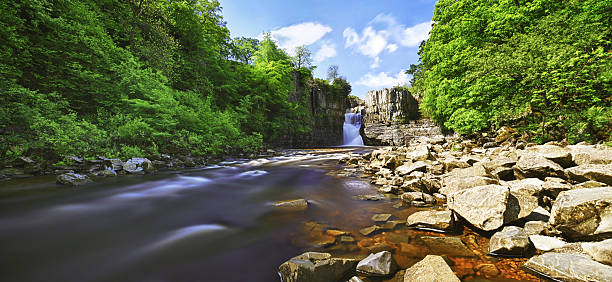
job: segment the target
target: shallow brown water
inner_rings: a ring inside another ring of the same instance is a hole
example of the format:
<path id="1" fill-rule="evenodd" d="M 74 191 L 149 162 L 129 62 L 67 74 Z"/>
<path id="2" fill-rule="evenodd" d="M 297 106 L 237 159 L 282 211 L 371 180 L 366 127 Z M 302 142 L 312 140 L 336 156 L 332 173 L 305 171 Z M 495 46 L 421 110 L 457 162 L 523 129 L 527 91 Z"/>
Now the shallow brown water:
<path id="1" fill-rule="evenodd" d="M 410 230 L 400 225 L 394 230 L 388 229 L 367 237 L 360 234 L 359 229 L 373 224 L 371 216 L 377 213 L 393 213 L 393 220 L 405 220 L 416 208 L 393 208 L 398 200 L 392 198 L 376 202 L 358 200 L 353 196 L 376 193 L 376 189 L 367 180 L 352 176 L 337 176 L 332 172 L 338 170 L 336 150 L 299 152 L 295 158 L 277 158 L 261 166 L 243 166 L 239 163 L 228 163 L 213 167 L 160 173 L 153 175 L 110 178 L 77 189 L 55 185 L 52 177 L 41 177 L 0 183 L 0 273 L 2 281 L 279 281 L 277 268 L 282 262 L 307 250 L 330 252 L 336 256 L 361 257 L 367 254 L 367 247 L 384 242 L 393 248 L 395 258 L 401 268 L 407 268 L 432 252 L 417 239 L 425 235 L 441 236 L 437 233 Z M 532 279 L 526 276 L 507 260 L 499 261 L 483 256 L 467 259 L 451 257 L 453 271 L 466 280 L 486 277 L 473 268 L 484 261 L 494 263 L 502 271 L 501 275 L 487 277 L 494 281 L 509 281 Z M 304 198 L 311 203 L 306 212 L 277 212 L 271 204 L 275 201 Z M 329 229 L 345 231 L 356 241 L 343 243 L 326 233 Z M 486 245 L 486 238 L 476 237 L 476 249 Z M 466 230 L 461 236 L 465 243 L 472 234 Z"/>

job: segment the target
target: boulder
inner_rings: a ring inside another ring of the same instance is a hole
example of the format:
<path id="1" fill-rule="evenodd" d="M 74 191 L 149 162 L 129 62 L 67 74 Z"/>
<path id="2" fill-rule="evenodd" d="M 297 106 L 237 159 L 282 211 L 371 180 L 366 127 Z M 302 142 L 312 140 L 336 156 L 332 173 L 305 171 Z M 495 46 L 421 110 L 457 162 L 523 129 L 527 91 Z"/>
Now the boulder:
<path id="1" fill-rule="evenodd" d="M 564 167 L 569 167 L 574 165 L 572 158 L 571 150 L 570 149 L 555 145 L 548 145 L 544 144 L 546 145 L 541 145 L 528 148 L 525 152 L 533 153 L 552 161 Z"/>
<path id="2" fill-rule="evenodd" d="M 145 172 L 150 172 L 154 170 L 154 167 L 151 161 L 146 158 L 132 158 L 123 164 L 123 170 L 124 170 L 129 173 L 134 174 L 141 174 Z"/>
<path id="3" fill-rule="evenodd" d="M 489 250 L 490 254 L 503 255 L 522 256 L 528 254 L 531 244 L 528 236 L 523 229 L 515 226 L 506 226 L 500 231 L 495 233 L 491 238 L 489 244 Z"/>
<path id="4" fill-rule="evenodd" d="M 401 197 L 403 203 L 410 206 L 414 206 L 433 205 L 435 202 L 435 198 L 432 196 L 428 194 L 420 192 L 408 192 L 402 194 Z"/>
<path id="5" fill-rule="evenodd" d="M 441 256 L 433 255 L 427 255 L 424 259 L 407 269 L 404 276 L 404 282 L 424 281 L 443 282 L 461 282 L 458 278 L 453 272 L 446 262 Z"/>
<path id="6" fill-rule="evenodd" d="M 564 253 L 545 253 L 545 254 L 533 257 L 526 262 L 524 267 L 537 273 L 559 281 L 612 281 L 612 267 L 595 261 L 585 255 L 581 255 Z"/>
<path id="7" fill-rule="evenodd" d="M 482 164 L 476 163 L 474 166 L 466 168 L 460 168 L 452 170 L 447 176 L 458 178 L 464 178 L 478 176 L 483 176 L 488 177 L 489 175 L 485 168 Z"/>
<path id="8" fill-rule="evenodd" d="M 575 167 L 569 168 L 565 170 L 568 178 L 575 181 L 582 182 L 590 180 L 605 183 L 608 185 L 612 185 L 612 164 L 586 164 Z"/>
<path id="9" fill-rule="evenodd" d="M 583 251 L 587 254 L 593 259 L 597 261 L 608 265 L 612 265 L 612 239 L 608 239 L 603 241 L 597 242 L 585 242 L 581 244 Z"/>
<path id="10" fill-rule="evenodd" d="M 104 170 L 95 171 L 91 173 L 92 176 L 99 177 L 112 177 L 117 176 L 117 173 L 113 170 L 108 169 L 104 169 Z"/>
<path id="11" fill-rule="evenodd" d="M 538 206 L 538 202 L 539 196 L 542 186 L 543 181 L 539 179 L 535 178 L 529 178 L 525 179 L 506 182 L 504 184 L 510 186 L 510 193 L 514 198 L 511 197 L 510 201 L 514 201 L 515 198 L 520 209 L 519 211 L 518 218 L 524 218 L 530 215 Z"/>
<path id="12" fill-rule="evenodd" d="M 362 235 L 367 236 L 381 229 L 381 227 L 376 225 L 374 225 L 372 226 L 366 227 L 359 230 L 359 231 Z"/>
<path id="13" fill-rule="evenodd" d="M 475 187 L 447 195 L 448 208 L 462 217 L 476 227 L 485 231 L 492 231 L 502 226 L 506 223 L 517 219 L 519 209 L 514 202 L 515 206 L 511 206 L 511 201 L 509 201 L 510 191 L 508 187 L 497 185 L 487 185 Z"/>
<path id="14" fill-rule="evenodd" d="M 538 178 L 543 179 L 547 177 L 564 177 L 563 167 L 556 163 L 539 155 L 531 153 L 533 154 L 523 154 L 520 158 L 517 163 L 514 167 L 514 172 L 515 176 L 519 179 L 532 178 Z"/>
<path id="15" fill-rule="evenodd" d="M 104 166 L 113 170 L 116 171 L 122 170 L 124 164 L 122 160 L 118 159 L 103 159 L 103 164 Z"/>
<path id="16" fill-rule="evenodd" d="M 612 187 L 602 187 L 600 188 L 589 188 L 577 189 L 561 192 L 552 207 L 549 223 L 558 230 L 562 232 L 564 236 L 572 240 L 596 237 L 602 237 L 606 238 L 612 236 Z"/>
<path id="17" fill-rule="evenodd" d="M 447 255 L 455 257 L 476 257 L 476 255 L 462 242 L 460 238 L 456 237 L 450 237 L 444 236 L 440 237 L 434 236 L 424 236 L 420 238 L 434 254 Z"/>
<path id="18" fill-rule="evenodd" d="M 376 214 L 372 216 L 371 219 L 376 222 L 385 222 L 389 220 L 389 218 L 393 215 L 389 214 Z"/>
<path id="19" fill-rule="evenodd" d="M 548 223 L 543 221 L 527 221 L 524 226 L 524 230 L 527 235 L 538 235 L 543 233 L 548 227 Z"/>
<path id="20" fill-rule="evenodd" d="M 428 210 L 426 211 L 421 211 L 414 213 L 407 218 L 407 225 L 419 228 L 423 228 L 432 229 L 443 231 L 449 231 L 452 229 L 454 222 L 454 218 L 451 210 L 446 210 L 440 211 L 432 210 Z"/>
<path id="21" fill-rule="evenodd" d="M 612 148 L 604 146 L 599 147 L 590 145 L 577 145 L 569 145 L 567 148 L 571 150 L 572 158 L 573 162 L 578 165 L 591 164 L 612 164 Z"/>
<path id="22" fill-rule="evenodd" d="M 395 173 L 400 176 L 408 175 L 414 171 L 417 171 L 426 172 L 427 166 L 426 162 L 421 161 L 417 161 L 419 162 L 411 163 L 407 163 L 398 167 L 395 169 Z"/>
<path id="23" fill-rule="evenodd" d="M 332 258 L 330 253 L 306 252 L 287 261 L 280 265 L 279 270 L 283 282 L 319 282 L 338 281 L 343 279 L 351 273 L 358 262 L 358 260 L 350 259 Z"/>
<path id="24" fill-rule="evenodd" d="M 529 239 L 537 250 L 544 251 L 548 251 L 565 247 L 567 243 L 559 238 L 541 235 L 531 235 L 530 234 Z"/>
<path id="25" fill-rule="evenodd" d="M 473 176 L 469 177 L 448 177 L 444 179 L 443 186 L 439 191 L 442 194 L 446 195 L 463 190 L 470 188 L 492 184 L 498 184 L 499 182 L 498 180 L 483 176 Z"/>
<path id="26" fill-rule="evenodd" d="M 59 184 L 77 186 L 85 184 L 92 182 L 90 178 L 86 175 L 74 173 L 63 173 L 65 174 L 58 175 L 56 178 L 56 182 Z"/>
<path id="27" fill-rule="evenodd" d="M 424 161 L 430 158 L 431 157 L 430 152 L 430 151 L 427 145 L 419 145 L 413 148 L 415 149 L 407 153 L 407 157 L 408 157 L 414 161 Z"/>
<path id="28" fill-rule="evenodd" d="M 294 199 L 296 200 L 291 200 L 281 201 L 275 202 L 274 205 L 278 210 L 287 211 L 303 211 L 308 209 L 308 202 L 304 199 Z"/>
<path id="29" fill-rule="evenodd" d="M 392 257 L 392 254 L 388 251 L 384 251 L 373 254 L 370 254 L 369 256 L 362 260 L 358 263 L 356 269 L 358 273 L 368 276 L 385 276 L 395 273 L 396 265 Z"/>

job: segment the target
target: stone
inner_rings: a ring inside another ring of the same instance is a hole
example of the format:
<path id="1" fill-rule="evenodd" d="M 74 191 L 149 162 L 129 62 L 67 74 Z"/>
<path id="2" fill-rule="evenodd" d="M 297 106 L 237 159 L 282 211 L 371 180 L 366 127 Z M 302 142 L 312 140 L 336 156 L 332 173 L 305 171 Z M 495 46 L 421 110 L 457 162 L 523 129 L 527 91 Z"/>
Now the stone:
<path id="1" fill-rule="evenodd" d="M 523 229 L 527 235 L 538 235 L 543 233 L 548 227 L 548 223 L 543 221 L 529 221 L 527 222 L 526 222 Z"/>
<path id="2" fill-rule="evenodd" d="M 580 145 L 571 145 L 566 147 L 571 151 L 573 162 L 578 165 L 591 164 L 612 164 L 612 148 L 606 147 L 607 146 L 600 147 L 589 145 Z"/>
<path id="3" fill-rule="evenodd" d="M 497 130 L 497 135 L 494 142 L 501 143 L 509 139 L 514 135 L 518 133 L 518 131 L 507 126 L 504 126 Z"/>
<path id="4" fill-rule="evenodd" d="M 476 227 L 485 231 L 491 231 L 497 229 L 506 223 L 516 220 L 518 215 L 518 207 L 514 206 L 509 206 L 509 200 L 510 192 L 508 187 L 497 185 L 487 185 L 476 187 L 453 193 L 447 195 L 447 201 L 448 208 L 462 217 Z"/>
<path id="5" fill-rule="evenodd" d="M 345 235 L 349 232 L 338 230 L 333 229 L 329 229 L 324 232 L 327 234 L 333 236 L 340 236 Z"/>
<path id="6" fill-rule="evenodd" d="M 275 206 L 278 210 L 287 211 L 303 211 L 308 209 L 308 202 L 304 199 L 293 199 L 295 200 L 278 201 L 274 203 L 274 208 Z"/>
<path id="7" fill-rule="evenodd" d="M 491 238 L 489 242 L 489 251 L 491 254 L 500 255 L 523 256 L 528 254 L 531 244 L 528 235 L 524 232 L 522 228 L 514 226 L 506 226 L 500 231 L 495 233 Z"/>
<path id="8" fill-rule="evenodd" d="M 447 176 L 458 178 L 464 178 L 477 176 L 481 176 L 488 177 L 489 175 L 485 168 L 482 164 L 476 163 L 474 166 L 466 168 L 460 168 L 452 170 Z"/>
<path id="9" fill-rule="evenodd" d="M 428 205 L 433 205 L 435 202 L 435 198 L 432 196 L 428 194 L 420 192 L 406 192 L 408 193 L 404 193 L 400 196 L 401 198 L 403 203 L 407 205 L 419 206 Z"/>
<path id="10" fill-rule="evenodd" d="M 564 253 L 545 253 L 545 254 L 533 257 L 526 262 L 524 267 L 537 273 L 559 281 L 612 281 L 612 267 L 595 261 L 585 255 L 581 255 Z"/>
<path id="11" fill-rule="evenodd" d="M 366 227 L 359 230 L 359 231 L 362 235 L 367 236 L 381 229 L 381 227 L 376 225 L 374 225 L 372 226 Z"/>
<path id="12" fill-rule="evenodd" d="M 368 276 L 386 276 L 394 273 L 396 265 L 392 257 L 392 254 L 388 251 L 384 251 L 373 254 L 370 254 L 369 256 L 362 260 L 358 263 L 356 269 L 358 273 Z"/>
<path id="13" fill-rule="evenodd" d="M 537 250 L 544 251 L 548 251 L 565 247 L 567 244 L 566 242 L 558 238 L 548 236 L 540 235 L 531 235 L 530 234 L 529 239 Z"/>
<path id="14" fill-rule="evenodd" d="M 383 224 L 382 229 L 390 230 L 394 230 L 397 226 L 404 223 L 404 221 L 396 220 L 390 220 L 392 221 L 388 221 Z"/>
<path id="15" fill-rule="evenodd" d="M 609 186 L 606 184 L 601 182 L 595 181 L 585 181 L 587 182 L 580 183 L 573 186 L 573 188 L 577 189 L 586 188 L 593 188 L 604 187 Z M 571 189 L 567 189 L 565 190 L 569 190 Z"/>
<path id="16" fill-rule="evenodd" d="M 354 268 L 358 262 L 358 260 L 350 259 L 334 258 L 328 253 L 306 252 L 287 261 L 280 265 L 279 270 L 283 282 L 322 282 L 337 281 L 346 277 Z"/>
<path id="17" fill-rule="evenodd" d="M 90 175 L 97 177 L 112 177 L 117 176 L 117 174 L 114 170 L 106 169 L 104 170 L 95 171 Z"/>
<path id="18" fill-rule="evenodd" d="M 364 282 L 363 280 L 356 276 L 354 276 L 350 278 L 347 282 Z"/>
<path id="19" fill-rule="evenodd" d="M 384 200 L 387 198 L 383 195 L 377 194 L 370 194 L 366 195 L 358 195 L 354 197 L 357 199 L 367 201 L 377 201 Z"/>
<path id="20" fill-rule="evenodd" d="M 483 176 L 473 176 L 471 177 L 451 177 L 445 178 L 443 186 L 439 191 L 440 193 L 445 195 L 474 187 L 487 185 L 492 184 L 499 184 L 498 180 Z"/>
<path id="21" fill-rule="evenodd" d="M 553 198 L 553 199 L 557 197 L 560 192 L 570 190 L 574 188 L 565 180 L 560 178 L 552 177 L 547 177 L 541 185 L 541 189 L 540 194 L 549 196 Z M 586 188 L 591 188 L 589 187 L 583 187 Z"/>
<path id="22" fill-rule="evenodd" d="M 355 242 L 355 240 L 352 236 L 348 236 L 344 235 L 342 236 L 340 236 L 340 242 L 345 243 L 350 243 Z"/>
<path id="23" fill-rule="evenodd" d="M 566 169 L 565 171 L 569 179 L 579 182 L 582 182 L 590 180 L 605 183 L 608 185 L 612 185 L 612 164 L 586 164 Z"/>
<path id="24" fill-rule="evenodd" d="M 546 145 L 541 145 L 528 148 L 526 152 L 534 153 L 538 155 L 554 162 L 564 167 L 569 167 L 574 165 L 572 158 L 571 150 L 560 146 L 554 145 L 548 145 L 544 144 Z"/>
<path id="25" fill-rule="evenodd" d="M 395 173 L 400 176 L 408 175 L 414 171 L 417 171 L 426 172 L 427 168 L 427 163 L 426 163 L 422 161 L 417 161 L 419 162 L 412 163 L 408 163 L 400 166 L 395 169 Z"/>
<path id="26" fill-rule="evenodd" d="M 103 159 L 103 165 L 107 168 L 109 168 L 115 171 L 119 171 L 123 169 L 123 165 L 124 165 L 123 161 L 119 159 L 105 159 L 107 158 Z"/>
<path id="27" fill-rule="evenodd" d="M 394 249 L 392 246 L 386 243 L 379 243 L 365 248 L 371 253 L 378 253 L 384 251 L 392 252 Z"/>
<path id="28" fill-rule="evenodd" d="M 407 218 L 407 225 L 419 228 L 433 229 L 443 231 L 449 231 L 452 229 L 454 222 L 454 218 L 451 210 L 446 210 L 439 211 L 433 210 L 428 210 L 426 211 L 422 211 L 416 212 L 411 215 Z"/>
<path id="29" fill-rule="evenodd" d="M 452 171 L 453 169 L 460 168 L 467 168 L 471 166 L 471 165 L 466 162 L 467 161 L 457 159 L 450 156 L 440 161 L 442 164 L 445 170 L 448 172 Z"/>
<path id="30" fill-rule="evenodd" d="M 562 232 L 564 236 L 573 240 L 580 239 L 586 239 L 594 237 L 610 237 L 612 234 L 612 187 L 603 187 L 599 188 L 589 188 L 577 189 L 561 192 L 552 207 L 549 223 L 558 230 Z"/>
<path id="31" fill-rule="evenodd" d="M 531 212 L 528 216 L 524 217 L 525 220 L 530 221 L 541 221 L 548 222 L 550 217 L 550 213 L 545 209 L 539 206 Z"/>
<path id="32" fill-rule="evenodd" d="M 484 264 L 480 264 L 474 267 L 474 270 L 481 273 L 486 276 L 496 276 L 500 273 L 496 266 L 493 264 L 486 263 Z"/>
<path id="33" fill-rule="evenodd" d="M 385 222 L 393 215 L 389 214 L 376 214 L 372 216 L 371 219 L 376 222 Z"/>
<path id="34" fill-rule="evenodd" d="M 530 215 L 538 206 L 538 200 L 542 185 L 543 181 L 539 179 L 535 178 L 526 178 L 528 179 L 517 180 L 504 183 L 510 187 L 510 193 L 514 198 L 510 197 L 510 201 L 514 201 L 516 199 L 519 209 L 518 218 L 524 218 Z"/>
<path id="35" fill-rule="evenodd" d="M 56 182 L 59 184 L 66 185 L 77 186 L 85 184 L 92 182 L 90 178 L 86 175 L 74 173 L 63 173 L 65 174 L 58 175 L 56 178 Z"/>
<path id="36" fill-rule="evenodd" d="M 544 179 L 547 177 L 564 177 L 564 172 L 563 167 L 556 163 L 539 155 L 533 153 L 529 154 L 525 153 L 519 159 L 517 163 L 514 167 L 514 172 L 515 176 L 519 179 L 532 178 L 537 178 Z"/>
<path id="37" fill-rule="evenodd" d="M 132 158 L 124 163 L 123 166 L 123 170 L 124 170 L 129 173 L 134 174 L 141 174 L 147 172 L 151 172 L 155 169 L 151 161 L 146 158 Z"/>
<path id="38" fill-rule="evenodd" d="M 439 237 L 433 236 L 424 236 L 420 238 L 434 254 L 442 254 L 455 257 L 476 257 L 476 255 L 462 242 L 460 238 L 456 237 L 451 237 L 443 236 Z"/>
<path id="39" fill-rule="evenodd" d="M 612 239 L 608 239 L 603 241 L 597 242 L 583 242 L 581 245 L 583 251 L 596 261 L 609 265 L 612 265 Z"/>
<path id="40" fill-rule="evenodd" d="M 461 282 L 453 272 L 446 262 L 441 256 L 433 255 L 427 255 L 424 259 L 407 269 L 404 276 L 404 282 L 425 281 L 430 282 Z"/>
<path id="41" fill-rule="evenodd" d="M 430 151 L 427 145 L 417 145 L 412 151 L 407 154 L 407 158 L 408 157 L 414 161 L 423 161 L 427 160 L 431 158 Z"/>

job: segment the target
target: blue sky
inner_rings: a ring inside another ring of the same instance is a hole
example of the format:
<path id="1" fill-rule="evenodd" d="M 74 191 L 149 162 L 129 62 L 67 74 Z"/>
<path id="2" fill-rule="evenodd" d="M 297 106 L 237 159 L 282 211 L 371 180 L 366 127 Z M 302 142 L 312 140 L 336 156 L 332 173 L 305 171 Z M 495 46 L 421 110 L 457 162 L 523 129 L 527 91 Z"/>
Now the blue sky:
<path id="1" fill-rule="evenodd" d="M 306 45 L 313 55 L 316 77 L 325 78 L 327 69 L 331 65 L 338 65 L 340 74 L 347 78 L 353 89 L 352 94 L 364 98 L 366 91 L 406 84 L 410 77 L 402 72 L 418 60 L 417 52 L 419 42 L 427 38 L 431 25 L 431 21 L 436 0 L 359 0 L 351 1 L 329 0 L 221 0 L 222 14 L 231 32 L 232 37 L 242 36 L 255 38 L 260 37 L 263 32 L 271 32 L 273 38 L 277 40 L 280 46 L 291 54 L 295 46 Z"/>

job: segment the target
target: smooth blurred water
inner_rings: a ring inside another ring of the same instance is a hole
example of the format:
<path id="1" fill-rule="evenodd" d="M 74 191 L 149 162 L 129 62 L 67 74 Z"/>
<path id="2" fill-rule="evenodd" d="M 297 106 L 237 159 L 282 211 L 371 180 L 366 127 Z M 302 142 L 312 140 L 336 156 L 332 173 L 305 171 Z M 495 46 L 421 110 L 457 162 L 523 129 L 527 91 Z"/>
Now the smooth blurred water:
<path id="1" fill-rule="evenodd" d="M 360 134 L 361 122 L 361 118 L 362 118 L 361 114 L 357 113 L 345 113 L 345 121 L 343 125 L 343 145 L 348 146 L 364 146 L 363 140 Z"/>

